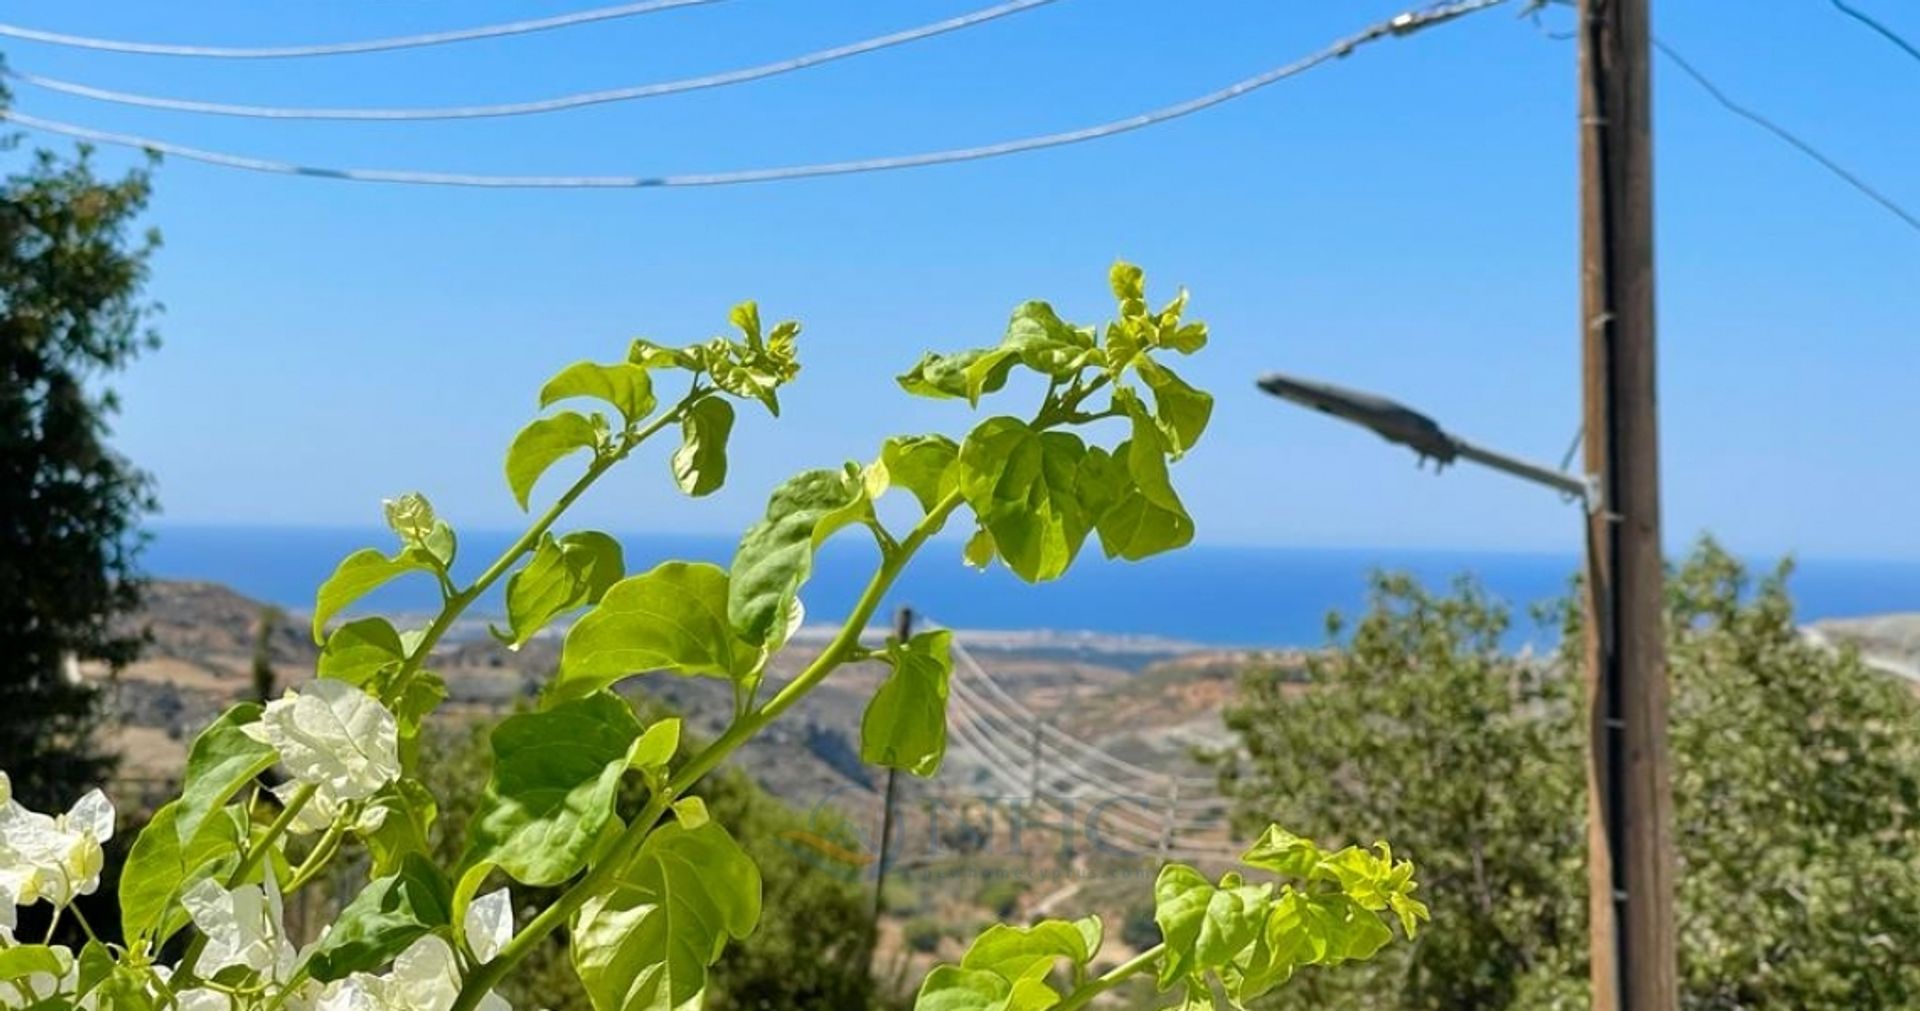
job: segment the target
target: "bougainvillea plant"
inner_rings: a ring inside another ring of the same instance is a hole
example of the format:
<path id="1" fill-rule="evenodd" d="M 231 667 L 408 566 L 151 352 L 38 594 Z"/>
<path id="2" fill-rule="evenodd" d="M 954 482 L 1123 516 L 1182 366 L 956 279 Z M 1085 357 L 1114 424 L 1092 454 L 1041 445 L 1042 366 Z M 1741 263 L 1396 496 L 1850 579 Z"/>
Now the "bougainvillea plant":
<path id="1" fill-rule="evenodd" d="M 524 510 L 547 473 L 565 464 L 576 472 L 518 539 L 465 585 L 455 575 L 456 533 L 419 494 L 386 504 L 397 548 L 350 554 L 318 590 L 311 627 L 321 649 L 315 679 L 268 703 L 233 706 L 192 743 L 180 796 L 158 810 L 133 844 L 118 895 L 123 937 L 92 936 L 79 951 L 13 937 L 15 905 L 52 904 L 55 922 L 97 885 L 115 814 L 97 791 L 56 817 L 0 801 L 0 1007 L 217 1011 L 501 1011 L 495 987 L 563 925 L 579 980 L 600 1011 L 684 1011 L 700 1006 L 709 967 L 756 928 L 762 895 L 756 865 L 688 789 L 842 666 L 866 660 L 890 667 L 863 720 L 862 756 L 871 763 L 931 776 L 945 751 L 949 632 L 879 640 L 868 625 L 902 569 L 959 514 L 969 518 L 964 560 L 982 568 L 996 561 L 1031 583 L 1059 578 L 1091 537 L 1110 558 L 1140 559 L 1187 544 L 1194 532 L 1168 471 L 1206 430 L 1213 402 L 1160 360 L 1201 350 L 1207 327 L 1183 318 L 1187 295 L 1150 310 L 1140 269 L 1120 263 L 1110 272 L 1118 317 L 1100 328 L 1067 324 L 1043 301 L 1019 305 L 999 345 L 952 354 L 928 354 L 898 380 L 909 394 L 981 404 L 1023 369 L 1044 378 L 1044 395 L 1029 416 L 992 415 L 957 442 L 941 434 L 891 437 L 870 462 L 802 472 L 774 490 L 764 518 L 747 530 L 729 567 L 675 560 L 629 575 L 618 542 L 599 531 L 554 532 L 567 508 L 656 435 L 677 428 L 671 478 L 691 497 L 722 486 L 737 401 L 779 411 L 778 391 L 797 374 L 795 322 L 764 328 L 753 302 L 731 311 L 737 335 L 679 348 L 635 340 L 625 361 L 569 365 L 540 389 L 541 416 L 519 432 L 506 455 L 506 483 Z M 1329 852 L 1275 827 L 1242 857 L 1265 881 L 1168 865 L 1154 885 L 1162 943 L 1096 976 L 1103 931 L 1097 918 L 989 928 L 958 964 L 936 967 L 917 998 L 924 1011 L 1035 1011 L 1078 1008 L 1131 977 L 1149 973 L 1181 1008 L 1211 1007 L 1217 990 L 1237 1004 L 1282 983 L 1299 967 L 1367 957 L 1426 918 L 1407 865 L 1383 847 Z M 505 617 L 492 632 L 511 647 L 577 611 L 538 707 L 506 717 L 491 731 L 492 770 L 458 864 L 439 867 L 428 857 L 437 801 L 417 778 L 419 733 L 447 692 L 430 667 L 438 642 L 477 599 L 504 580 Z M 879 564 L 837 633 L 794 678 L 771 689 L 762 677 L 802 620 L 801 594 L 820 544 L 840 533 L 874 538 Z M 704 747 L 681 749 L 679 720 L 644 723 L 614 687 L 641 674 L 724 679 L 736 700 L 731 725 Z M 364 853 L 369 877 L 317 938 L 290 937 L 281 906 L 351 846 Z M 381 616 L 336 620 L 370 591 L 403 576 L 436 582 L 444 604 L 426 627 L 402 629 Z M 896 489 L 918 504 L 910 529 L 890 529 L 874 505 Z M 516 920 L 516 886 L 559 896 Z M 616 799 L 629 777 L 646 787 L 644 807 L 622 811 Z M 685 391 L 669 402 L 655 389 L 677 376 Z M 1107 428 L 1120 436 L 1110 447 L 1082 436 Z"/>

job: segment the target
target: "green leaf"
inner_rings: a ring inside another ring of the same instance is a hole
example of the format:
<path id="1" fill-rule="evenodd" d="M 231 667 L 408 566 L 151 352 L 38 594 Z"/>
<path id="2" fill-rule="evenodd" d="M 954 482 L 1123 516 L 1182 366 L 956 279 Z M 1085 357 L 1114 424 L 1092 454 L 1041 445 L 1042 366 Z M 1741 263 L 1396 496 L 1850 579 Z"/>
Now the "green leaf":
<path id="1" fill-rule="evenodd" d="M 963 548 L 963 558 L 966 564 L 978 569 L 985 570 L 991 563 L 996 553 L 996 546 L 991 532 L 983 526 L 976 529 Z"/>
<path id="2" fill-rule="evenodd" d="M 516 501 L 523 510 L 528 508 L 529 496 L 535 484 L 548 468 L 560 459 L 581 449 L 596 450 L 600 443 L 602 429 L 587 417 L 576 412 L 567 411 L 531 422 L 516 435 L 506 457 L 505 474 Z"/>
<path id="3" fill-rule="evenodd" d="M 1230 874 L 1219 888 L 1191 867 L 1170 864 L 1160 873 L 1155 886 L 1155 917 L 1167 946 L 1158 977 L 1162 989 L 1201 970 L 1225 968 L 1235 963 L 1241 953 L 1254 944 L 1268 918 L 1272 892 L 1271 884 L 1246 885 Z"/>
<path id="4" fill-rule="evenodd" d="M 402 778 L 396 780 L 368 799 L 366 811 L 359 820 L 362 826 L 372 826 L 359 833 L 368 850 L 374 876 L 383 876 L 397 872 L 408 855 L 432 855 L 432 829 L 438 813 L 437 801 L 427 787 L 416 779 Z"/>
<path id="5" fill-rule="evenodd" d="M 757 349 L 762 346 L 762 338 L 760 317 L 757 302 L 750 300 L 735 304 L 729 312 L 729 322 L 742 332 L 749 346 Z"/>
<path id="6" fill-rule="evenodd" d="M 699 368 L 699 361 L 694 349 L 684 348 L 670 348 L 644 338 L 637 338 L 631 342 L 628 358 L 629 362 L 649 369 L 667 367 L 694 370 Z"/>
<path id="7" fill-rule="evenodd" d="M 951 632 L 943 630 L 915 635 L 906 644 L 890 643 L 886 655 L 893 669 L 869 704 L 862 722 L 861 759 L 868 764 L 904 770 L 928 778 L 938 771 L 946 750 L 946 711 L 952 662 L 950 652 Z"/>
<path id="8" fill-rule="evenodd" d="M 0 981 L 12 981 L 39 974 L 58 979 L 64 975 L 71 962 L 63 958 L 61 953 L 44 944 L 30 944 L 0 948 Z"/>
<path id="9" fill-rule="evenodd" d="M 260 720 L 263 710 L 259 704 L 250 702 L 234 705 L 198 736 L 190 748 L 181 793 L 174 816 L 178 846 L 191 847 L 202 824 L 212 812 L 223 806 L 246 784 L 271 767 L 279 757 L 273 748 L 252 738 L 242 728 Z"/>
<path id="10" fill-rule="evenodd" d="M 136 837 L 120 879 L 119 898 L 123 936 L 130 947 L 139 939 L 148 939 L 155 948 L 188 921 L 176 900 L 192 882 L 205 875 L 229 873 L 238 863 L 246 837 L 237 810 L 229 809 L 201 822 L 190 844 L 182 846 L 176 819 L 181 802 L 175 801 L 162 806 Z"/>
<path id="11" fill-rule="evenodd" d="M 619 543 L 609 535 L 593 531 L 571 533 L 556 540 L 550 535 L 543 536 L 528 564 L 508 578 L 506 600 L 509 634 L 501 637 L 508 647 L 517 649 L 547 625 L 556 615 L 597 602 L 624 574 L 624 557 Z"/>
<path id="12" fill-rule="evenodd" d="M 1154 394 L 1157 423 L 1173 450 L 1176 458 L 1196 444 L 1208 425 L 1214 405 L 1213 396 L 1187 384 L 1170 369 L 1148 358 L 1141 358 L 1137 365 L 1140 376 Z"/>
<path id="13" fill-rule="evenodd" d="M 89 940 L 69 963 L 72 968 L 71 985 L 60 988 L 66 991 L 42 1001 L 26 1004 L 27 1011 L 67 1011 L 71 1008 L 87 1009 L 104 1008 L 113 1011 L 158 1011 L 164 991 L 156 986 L 153 970 L 130 959 L 127 964 L 117 963 L 114 953 L 99 940 Z"/>
<path id="14" fill-rule="evenodd" d="M 760 873 L 751 859 L 717 822 L 708 821 L 693 829 L 676 822 L 665 824 L 648 837 L 633 860 L 618 877 L 623 887 L 588 900 L 573 920 L 571 949 L 578 974 L 596 1011 L 681 1011 L 699 1006 L 708 967 L 718 960 L 729 938 L 745 939 L 758 923 L 761 899 Z"/>
<path id="15" fill-rule="evenodd" d="M 994 972 L 942 964 L 935 968 L 924 980 L 914 1005 L 914 1011 L 1044 1011 L 1059 1003 L 1059 995 L 1039 979 L 1010 981 Z"/>
<path id="16" fill-rule="evenodd" d="M 582 361 L 568 366 L 547 382 L 540 391 L 540 405 L 543 409 L 561 400 L 582 397 L 597 399 L 615 407 L 628 425 L 636 424 L 652 413 L 656 405 L 650 374 L 644 366 L 628 362 L 605 364 Z"/>
<path id="17" fill-rule="evenodd" d="M 329 620 L 343 609 L 394 578 L 415 571 L 432 571 L 433 567 L 413 552 L 405 552 L 392 559 L 371 548 L 356 551 L 345 558 L 319 588 L 312 620 L 313 637 L 316 644 L 323 642 L 324 627 Z"/>
<path id="18" fill-rule="evenodd" d="M 815 549 L 836 531 L 849 524 L 872 518 L 872 505 L 859 469 L 850 464 L 845 471 L 813 470 L 796 475 L 773 492 L 764 519 L 746 531 L 732 562 L 727 612 L 732 625 L 749 645 L 771 649 L 783 641 L 795 616 L 798 591 L 810 574 Z"/>
<path id="19" fill-rule="evenodd" d="M 1215 890 L 1213 884 L 1191 867 L 1171 863 L 1162 869 L 1155 883 L 1155 920 L 1161 931 L 1165 947 L 1158 978 L 1162 990 L 1185 977 L 1198 966 L 1196 949 L 1207 917 L 1208 905 Z"/>
<path id="20" fill-rule="evenodd" d="M 315 944 L 308 966 L 311 977 L 324 983 L 340 979 L 353 972 L 378 970 L 420 937 L 451 925 L 451 890 L 448 882 L 428 859 L 415 853 L 404 858 L 397 872 L 374 879 L 335 917 L 328 931 Z"/>
<path id="21" fill-rule="evenodd" d="M 959 488 L 984 527 L 990 531 L 999 554 L 1014 573 L 1030 583 L 1053 579 L 1066 572 L 1093 524 L 1076 493 L 1078 473 L 1086 451 L 1079 437 L 1067 433 L 1038 432 L 1014 417 L 995 417 L 981 423 L 968 437 L 959 452 Z"/>
<path id="22" fill-rule="evenodd" d="M 1007 980 L 992 972 L 951 965 L 941 965 L 934 968 L 924 979 L 914 1005 L 914 1011 L 986 1011 L 993 1008 L 1003 1008 L 1012 986 Z"/>
<path id="23" fill-rule="evenodd" d="M 1012 369 L 1018 360 L 1015 349 L 999 347 L 964 351 L 949 355 L 928 352 L 907 372 L 896 378 L 899 385 L 910 394 L 937 399 L 963 398 L 976 405 L 982 395 L 993 393 L 1003 388 Z"/>
<path id="24" fill-rule="evenodd" d="M 1070 378 L 1097 355 L 1092 335 L 1062 321 L 1047 302 L 1029 301 L 1015 308 L 1001 347 L 1017 355 L 1021 363 L 1034 371 L 1056 378 Z"/>
<path id="25" fill-rule="evenodd" d="M 1312 876 L 1322 857 L 1321 849 L 1312 841 L 1296 835 L 1276 825 L 1271 825 L 1262 835 L 1239 859 L 1245 865 L 1304 880 Z"/>
<path id="26" fill-rule="evenodd" d="M 735 307 L 730 317 L 746 338 L 744 344 L 718 338 L 689 351 L 718 388 L 735 396 L 760 400 L 776 417 L 779 413 L 777 389 L 797 376 L 796 346 L 800 325 L 790 320 L 779 323 L 762 339 L 757 305 L 749 301 Z"/>
<path id="27" fill-rule="evenodd" d="M 405 660 L 405 651 L 398 633 L 385 618 L 368 617 L 343 624 L 329 635 L 319 657 L 317 668 L 320 677 L 342 681 L 361 686 L 372 683 Z"/>
<path id="28" fill-rule="evenodd" d="M 1185 354 L 1192 354 L 1204 347 L 1208 339 L 1207 324 L 1197 321 L 1184 324 L 1181 318 L 1188 302 L 1188 292 L 1183 287 L 1174 299 L 1164 306 L 1156 316 L 1157 345 Z"/>
<path id="29" fill-rule="evenodd" d="M 544 886 L 560 884 L 583 868 L 600 834 L 614 816 L 615 797 L 631 751 L 642 730 L 628 703 L 609 693 L 599 692 L 540 711 L 513 715 L 498 725 L 491 735 L 494 768 L 469 834 L 470 842 L 462 867 L 490 861 L 521 883 Z"/>
<path id="30" fill-rule="evenodd" d="M 1163 436 L 1136 397 L 1115 395 L 1125 404 L 1134 424 L 1132 437 L 1115 450 L 1114 458 L 1125 461 L 1128 484 L 1118 500 L 1109 505 L 1096 523 L 1103 549 L 1108 556 L 1137 560 L 1190 544 L 1194 531 L 1193 522 L 1171 485 L 1166 462 L 1166 445 Z"/>
<path id="31" fill-rule="evenodd" d="M 682 420 L 682 446 L 672 455 L 671 464 L 676 483 L 686 494 L 696 497 L 707 495 L 721 487 L 727 474 L 727 443 L 735 418 L 735 412 L 730 402 L 717 397 L 708 397 L 695 403 Z"/>
<path id="32" fill-rule="evenodd" d="M 886 471 L 889 485 L 906 488 L 919 502 L 924 510 L 930 512 L 957 487 L 957 474 L 953 467 L 958 455 L 958 447 L 950 438 L 940 435 L 890 437 L 883 445 L 880 462 Z"/>
<path id="33" fill-rule="evenodd" d="M 678 716 L 661 720 L 648 727 L 631 751 L 629 759 L 629 766 L 644 773 L 662 773 L 677 753 L 681 739 L 682 721 Z"/>
<path id="34" fill-rule="evenodd" d="M 1085 967 L 1090 963 L 1094 950 L 1087 946 L 1088 938 L 1081 925 L 1063 920 L 1044 920 L 1027 928 L 1000 924 L 992 925 L 976 939 L 960 963 L 963 968 L 991 971 L 1012 983 L 1027 979 L 1044 980 L 1059 959 L 1064 958 L 1074 965 Z"/>
<path id="35" fill-rule="evenodd" d="M 711 816 L 703 799 L 697 796 L 682 797 L 671 805 L 672 814 L 681 827 L 691 830 L 700 828 L 711 822 Z"/>
<path id="36" fill-rule="evenodd" d="M 1315 964 L 1332 964 L 1370 958 L 1391 941 L 1391 931 L 1378 915 L 1363 908 L 1343 894 L 1309 895 L 1293 891 L 1291 914 L 1298 917 L 1299 926 L 1305 933 L 1305 942 Z"/>
<path id="37" fill-rule="evenodd" d="M 608 589 L 597 605 L 571 627 L 563 647 L 560 668 L 552 688 L 555 698 L 568 698 L 590 693 L 631 675 L 662 671 L 688 676 L 732 677 L 747 672 L 751 650 L 739 643 L 728 619 L 729 579 L 727 572 L 708 563 L 667 562 L 644 574 L 624 579 Z"/>
<path id="38" fill-rule="evenodd" d="M 1145 300 L 1144 270 L 1136 265 L 1117 260 L 1110 269 L 1109 279 L 1112 292 L 1117 300 L 1124 302 Z"/>
<path id="39" fill-rule="evenodd" d="M 1241 952 L 1252 944 L 1267 918 L 1273 887 L 1269 882 L 1255 885 L 1234 884 L 1216 889 L 1210 896 L 1203 925 L 1195 950 L 1195 959 L 1204 967 L 1217 969 L 1231 963 Z"/>
<path id="40" fill-rule="evenodd" d="M 402 742 L 415 740 L 425 717 L 433 712 L 448 696 L 447 686 L 440 676 L 430 671 L 415 670 L 393 701 L 392 710 Z"/>

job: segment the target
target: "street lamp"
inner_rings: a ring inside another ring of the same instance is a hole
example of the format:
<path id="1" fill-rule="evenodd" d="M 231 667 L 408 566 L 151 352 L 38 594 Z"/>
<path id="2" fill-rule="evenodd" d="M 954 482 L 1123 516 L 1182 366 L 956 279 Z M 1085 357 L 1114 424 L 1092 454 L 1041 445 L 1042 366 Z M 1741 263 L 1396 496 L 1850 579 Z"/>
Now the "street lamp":
<path id="1" fill-rule="evenodd" d="M 1477 446 L 1449 433 L 1427 415 L 1391 399 L 1322 382 L 1272 372 L 1257 383 L 1267 393 L 1365 427 L 1391 442 L 1412 448 L 1422 461 L 1431 457 L 1439 468 L 1463 458 L 1553 489 L 1593 507 L 1598 500 L 1588 480 Z"/>
<path id="2" fill-rule="evenodd" d="M 1594 592 L 1605 574 L 1615 570 L 1604 555 L 1604 540 L 1586 536 L 1587 614 L 1590 644 L 1588 685 L 1593 710 L 1589 722 L 1590 799 L 1589 839 L 1596 867 L 1604 857 L 1604 868 L 1590 877 L 1596 906 L 1611 913 L 1604 922 L 1594 917 L 1594 957 L 1618 966 L 1633 940 L 1629 924 L 1671 920 L 1670 894 L 1651 890 L 1641 893 L 1632 910 L 1625 878 L 1617 873 L 1632 855 L 1658 854 L 1663 843 L 1657 801 L 1640 810 L 1622 787 L 1631 769 L 1626 739 L 1630 715 L 1623 696 L 1619 644 L 1623 638 L 1622 607 L 1612 594 Z M 1449 433 L 1431 417 L 1387 397 L 1277 373 L 1262 377 L 1257 384 L 1267 393 L 1365 427 L 1388 441 L 1411 448 L 1423 461 L 1431 457 L 1439 468 L 1463 458 L 1579 499 L 1586 507 L 1589 524 L 1605 527 L 1614 523 L 1600 483 L 1479 447 Z M 1612 1010 L 1625 1002 L 1597 987 L 1595 1008 Z M 1667 776 L 1663 760 L 1642 755 L 1637 760 L 1654 763 L 1661 781 Z M 1623 978 L 1623 991 L 1634 982 Z"/>

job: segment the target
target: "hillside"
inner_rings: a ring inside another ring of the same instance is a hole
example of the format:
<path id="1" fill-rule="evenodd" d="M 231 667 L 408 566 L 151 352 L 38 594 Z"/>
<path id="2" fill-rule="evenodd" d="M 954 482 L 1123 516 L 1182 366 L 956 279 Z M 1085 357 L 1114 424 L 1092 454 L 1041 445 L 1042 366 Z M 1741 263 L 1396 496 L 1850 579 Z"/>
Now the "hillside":
<path id="1" fill-rule="evenodd" d="M 969 653 L 1016 705 L 1066 733 L 1155 769 L 1199 773 L 1189 756 L 1194 746 L 1218 744 L 1220 711 L 1245 654 L 1205 652 L 1193 645 L 1155 639 L 1067 633 L 979 632 L 959 636 Z M 149 631 L 150 646 L 113 684 L 116 742 L 126 757 L 121 776 L 128 793 L 158 791 L 180 773 L 191 737 L 227 705 L 252 693 L 252 654 L 262 618 L 271 622 L 267 643 L 278 691 L 311 678 L 317 653 L 299 616 L 283 614 L 216 583 L 156 581 L 135 624 Z M 803 806 L 843 793 L 877 795 L 881 779 L 858 762 L 858 723 L 884 669 L 858 664 L 837 674 L 745 750 L 740 760 L 769 789 Z M 513 652 L 486 636 L 483 623 L 469 621 L 449 635 L 431 664 L 450 686 L 444 719 L 471 719 L 503 713 L 533 697 L 557 662 L 562 636 L 551 631 Z M 722 732 L 732 712 L 731 686 L 711 679 L 659 676 L 630 679 L 625 688 L 658 700 L 685 714 L 690 729 L 709 736 Z M 804 629 L 768 674 L 768 693 L 798 672 L 825 642 L 825 630 Z M 942 781 L 961 784 L 987 781 L 979 757 L 960 747 Z M 1028 731 L 1002 720 L 983 725 L 1003 731 L 1008 750 L 1022 750 Z"/>

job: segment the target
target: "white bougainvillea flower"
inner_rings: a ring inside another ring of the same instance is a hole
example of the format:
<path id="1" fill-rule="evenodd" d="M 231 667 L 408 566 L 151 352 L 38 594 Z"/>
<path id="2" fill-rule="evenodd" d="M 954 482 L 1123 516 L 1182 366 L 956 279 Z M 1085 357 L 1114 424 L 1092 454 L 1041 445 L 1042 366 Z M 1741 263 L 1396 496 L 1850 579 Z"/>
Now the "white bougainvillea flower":
<path id="1" fill-rule="evenodd" d="M 427 935 L 416 941 L 397 957 L 390 972 L 380 976 L 356 973 L 334 985 L 318 1003 L 316 1011 L 449 1011 L 458 996 L 461 983 L 454 951 L 446 941 L 435 935 Z M 510 1005 L 496 994 L 488 993 L 478 1005 L 480 1011 L 511 1011 Z"/>
<path id="2" fill-rule="evenodd" d="M 51 816 L 29 810 L 12 799 L 10 780 L 0 772 L 0 890 L 10 894 L 17 905 L 30 905 L 42 899 L 62 907 L 76 896 L 90 894 L 97 888 L 104 861 L 103 844 L 113 837 L 115 815 L 111 804 L 99 789 L 88 792 L 64 815 Z"/>
<path id="3" fill-rule="evenodd" d="M 275 748 L 293 778 L 303 784 L 313 784 L 334 803 L 364 799 L 400 776 L 396 719 L 380 702 L 350 683 L 318 679 L 299 692 L 289 689 L 283 697 L 268 704 L 260 720 L 243 728 L 251 736 Z"/>
<path id="4" fill-rule="evenodd" d="M 510 892 L 503 888 L 474 899 L 469 905 L 463 921 L 463 927 L 468 947 L 478 962 L 485 963 L 495 958 L 511 939 L 514 929 Z"/>
<path id="5" fill-rule="evenodd" d="M 174 996 L 174 1005 L 177 1011 L 233 1011 L 235 1005 L 229 995 L 210 989 L 197 987 L 186 990 Z"/>
<path id="6" fill-rule="evenodd" d="M 321 999 L 315 1011 L 449 1011 L 460 992 L 459 962 L 452 947 L 439 936 L 428 935 L 414 942 L 396 958 L 390 972 L 381 976 L 357 972 L 331 987 Z M 481 963 L 495 958 L 513 934 L 511 898 L 506 888 L 472 900 L 463 921 L 467 944 Z M 481 1011 L 511 1011 L 510 1005 L 495 993 L 487 993 L 478 1006 Z"/>
<path id="7" fill-rule="evenodd" d="M 182 896 L 182 904 L 207 941 L 193 971 L 202 978 L 210 978 L 222 970 L 238 966 L 256 974 L 263 980 L 284 981 L 291 977 L 299 955 L 284 933 L 282 900 L 270 873 L 264 885 L 244 885 L 228 890 L 212 879 L 201 879 Z"/>
<path id="8" fill-rule="evenodd" d="M 299 810 L 287 830 L 294 835 L 306 835 L 327 830 L 339 814 L 341 804 L 332 796 L 330 789 L 318 789 L 309 802 Z M 303 788 L 300 780 L 288 780 L 270 788 L 270 792 L 280 801 L 283 807 L 289 806 L 293 798 Z"/>

